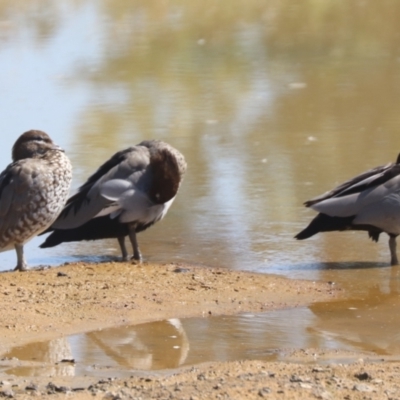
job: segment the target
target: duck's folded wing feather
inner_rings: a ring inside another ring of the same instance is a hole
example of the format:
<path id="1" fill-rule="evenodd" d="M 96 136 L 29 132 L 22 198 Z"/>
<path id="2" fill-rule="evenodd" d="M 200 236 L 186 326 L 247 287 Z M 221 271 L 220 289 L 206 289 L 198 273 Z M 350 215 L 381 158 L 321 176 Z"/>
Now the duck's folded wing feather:
<path id="1" fill-rule="evenodd" d="M 113 157 L 101 166 L 88 180 L 85 184 L 81 186 L 77 193 L 69 199 L 61 214 L 52 226 L 55 229 L 69 229 L 78 227 L 97 216 L 104 215 L 115 211 L 115 207 L 110 208 L 112 201 L 101 194 L 101 189 L 107 182 L 115 180 L 124 180 L 129 179 L 131 185 L 133 180 L 138 179 L 142 171 L 148 163 L 149 156 L 147 149 L 140 148 L 136 146 L 116 153 Z"/>
<path id="2" fill-rule="evenodd" d="M 13 186 L 13 172 L 11 164 L 9 167 L 0 174 L 0 218 L 4 218 L 10 210 L 10 207 L 12 203 L 14 195 Z"/>
<path id="3" fill-rule="evenodd" d="M 384 166 L 380 166 L 372 169 L 361 174 L 341 184 L 332 190 L 325 193 L 304 203 L 308 207 L 312 207 L 316 204 L 331 198 L 349 196 L 347 195 L 360 193 L 367 190 L 383 184 L 400 174 L 400 164 L 395 164 L 391 163 Z"/>
<path id="4" fill-rule="evenodd" d="M 353 224 L 358 225 L 369 225 L 379 228 L 385 232 L 397 235 L 400 234 L 400 198 L 399 194 L 392 192 L 379 201 L 369 204 L 360 211 L 353 220 Z"/>
<path id="5" fill-rule="evenodd" d="M 46 187 L 49 183 L 44 171 L 41 170 L 41 164 L 36 164 L 32 167 L 32 159 L 24 159 L 9 165 L 0 175 L 0 236 L 9 230 L 14 228 L 18 229 L 26 224 L 37 223 L 36 219 L 41 218 L 31 206 L 36 203 L 40 205 L 41 201 L 41 193 L 46 190 Z"/>
<path id="6" fill-rule="evenodd" d="M 101 212 L 102 209 L 106 207 L 108 202 L 106 199 L 99 195 L 99 191 L 97 186 L 93 186 L 88 193 L 78 193 L 71 198 L 57 219 L 52 225 L 51 229 L 71 229 L 80 226 L 94 217 Z"/>
<path id="7" fill-rule="evenodd" d="M 142 221 L 147 221 L 152 218 L 151 213 L 151 208 L 155 205 L 148 196 L 134 185 L 133 182 L 125 180 L 116 179 L 107 182 L 102 185 L 100 191 L 103 196 L 116 204 L 118 208 L 117 210 L 110 208 L 111 216 L 113 218 L 118 217 L 119 221 L 123 223 Z"/>
<path id="8" fill-rule="evenodd" d="M 323 213 L 333 217 L 340 217 L 359 216 L 368 208 L 370 211 L 372 207 L 380 208 L 387 198 L 400 198 L 400 175 L 398 175 L 379 185 L 379 178 L 375 181 L 375 185 L 365 185 L 366 189 L 349 194 L 336 197 L 332 197 L 311 205 L 311 208 L 321 213 Z"/>
<path id="9" fill-rule="evenodd" d="M 133 189 L 133 185 L 131 181 L 120 179 L 112 179 L 102 184 L 100 190 L 100 194 L 105 198 L 112 201 L 117 201 L 122 195 L 124 193 L 128 190 Z"/>

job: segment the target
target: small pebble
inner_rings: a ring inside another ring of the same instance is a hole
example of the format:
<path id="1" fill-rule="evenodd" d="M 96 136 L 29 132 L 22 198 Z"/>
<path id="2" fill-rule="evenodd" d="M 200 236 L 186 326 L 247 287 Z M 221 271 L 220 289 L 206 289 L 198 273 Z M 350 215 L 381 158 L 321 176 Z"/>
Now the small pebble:
<path id="1" fill-rule="evenodd" d="M 363 392 L 372 392 L 373 390 L 374 389 L 370 386 L 364 383 L 359 383 L 361 384 L 356 384 L 353 388 L 354 391 Z"/>
<path id="2" fill-rule="evenodd" d="M 267 387 L 263 387 L 265 388 L 260 389 L 258 393 L 259 396 L 262 397 L 268 397 L 266 396 L 272 392 L 273 391 L 269 388 Z"/>
<path id="3" fill-rule="evenodd" d="M 304 389 L 312 389 L 312 385 L 310 384 L 301 382 L 300 385 L 301 388 Z"/>
<path id="4" fill-rule="evenodd" d="M 331 393 L 327 391 L 322 391 L 324 392 L 321 392 L 315 395 L 315 396 L 317 399 L 328 400 L 333 400 L 333 397 Z"/>
<path id="5" fill-rule="evenodd" d="M 61 363 L 70 363 L 75 364 L 75 359 L 63 359 L 62 358 Z"/>
<path id="6" fill-rule="evenodd" d="M 361 372 L 363 373 L 357 373 L 353 376 L 356 376 L 354 377 L 361 381 L 370 380 L 371 380 L 371 376 L 366 372 Z"/>
<path id="7" fill-rule="evenodd" d="M 14 398 L 14 392 L 11 390 L 2 390 L 4 391 L 0 391 L 0 397 L 10 398 Z"/>
<path id="8" fill-rule="evenodd" d="M 175 268 L 172 272 L 177 273 L 186 273 L 190 271 L 189 269 L 185 268 L 177 267 L 179 268 Z"/>

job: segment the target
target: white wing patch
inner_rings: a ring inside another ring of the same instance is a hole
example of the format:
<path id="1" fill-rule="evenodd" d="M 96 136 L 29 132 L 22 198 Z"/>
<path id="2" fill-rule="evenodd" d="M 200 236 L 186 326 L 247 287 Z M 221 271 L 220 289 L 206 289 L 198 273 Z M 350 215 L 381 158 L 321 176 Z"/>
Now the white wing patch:
<path id="1" fill-rule="evenodd" d="M 133 185 L 130 181 L 121 179 L 113 179 L 102 184 L 101 185 L 100 190 L 100 194 L 107 199 L 113 201 L 117 201 L 122 195 L 124 193 L 129 189 L 133 189 Z"/>
<path id="2" fill-rule="evenodd" d="M 138 222 L 144 224 L 152 223 L 161 219 L 165 216 L 174 199 L 174 198 L 164 204 L 154 204 L 145 193 L 138 189 L 129 181 L 118 179 L 114 179 L 102 184 L 100 188 L 100 194 L 105 198 L 114 202 L 114 203 L 100 212 L 96 216 L 110 215 L 111 219 L 118 217 L 120 223 Z"/>

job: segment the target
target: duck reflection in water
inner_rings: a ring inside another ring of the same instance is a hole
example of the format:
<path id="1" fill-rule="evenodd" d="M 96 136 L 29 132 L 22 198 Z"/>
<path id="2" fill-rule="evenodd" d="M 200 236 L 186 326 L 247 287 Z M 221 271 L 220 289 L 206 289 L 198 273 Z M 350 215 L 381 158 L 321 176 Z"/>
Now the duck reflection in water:
<path id="1" fill-rule="evenodd" d="M 176 368 L 184 363 L 189 353 L 189 342 L 185 331 L 179 319 L 171 319 L 160 321 L 132 326 L 120 327 L 91 332 L 85 335 L 85 346 L 83 347 L 87 352 L 84 356 L 85 362 L 90 364 L 95 362 L 96 349 L 100 349 L 104 356 L 114 361 L 118 366 L 130 369 L 153 370 Z"/>
<path id="2" fill-rule="evenodd" d="M 6 373 L 19 376 L 75 376 L 75 365 L 73 361 L 72 350 L 70 343 L 66 337 L 62 337 L 48 341 L 31 343 L 21 346 L 15 347 L 6 353 L 1 354 L 3 359 L 18 360 L 19 366 L 9 368 Z"/>
<path id="3" fill-rule="evenodd" d="M 1 356 L 9 360 L 18 359 L 18 366 L 8 368 L 7 373 L 23 376 L 37 376 L 45 374 L 51 376 L 74 376 L 78 373 L 85 373 L 86 368 L 94 368 L 100 372 L 104 369 L 127 370 L 133 369 L 146 370 L 156 370 L 180 367 L 187 359 L 189 352 L 189 343 L 187 335 L 179 318 L 150 323 L 112 328 L 86 333 L 74 338 L 62 338 L 44 342 L 37 342 L 13 348 Z"/>

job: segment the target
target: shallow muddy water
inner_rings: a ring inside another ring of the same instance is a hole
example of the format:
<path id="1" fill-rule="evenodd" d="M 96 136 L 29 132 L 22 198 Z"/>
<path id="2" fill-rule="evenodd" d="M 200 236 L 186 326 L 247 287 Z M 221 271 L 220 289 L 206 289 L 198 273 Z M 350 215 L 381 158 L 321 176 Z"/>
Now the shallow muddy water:
<path id="1" fill-rule="evenodd" d="M 395 160 L 400 149 L 398 100 L 400 60 L 398 26 L 400 5 L 392 1 L 319 2 L 307 1 L 274 1 L 266 3 L 256 0 L 211 2 L 92 0 L 48 2 L 38 0 L 31 2 L 0 2 L 1 118 L 0 169 L 9 163 L 12 144 L 21 132 L 31 128 L 44 129 L 66 150 L 74 165 L 74 190 L 97 168 L 116 151 L 149 138 L 163 139 L 180 149 L 186 157 L 189 168 L 180 192 L 166 219 L 138 237 L 145 260 L 156 262 L 185 262 L 284 275 L 289 277 L 332 281 L 346 289 L 349 302 L 356 301 L 384 316 L 391 331 L 393 314 L 397 312 L 398 269 L 388 267 L 389 254 L 386 236 L 377 244 L 371 242 L 365 233 L 337 233 L 321 235 L 303 242 L 294 241 L 293 236 L 307 224 L 314 214 L 301 205 L 304 201 L 369 168 Z M 41 250 L 37 247 L 43 239 L 37 238 L 26 246 L 27 259 L 31 266 L 78 260 L 103 260 L 120 255 L 116 241 L 66 244 L 53 249 Z M 0 253 L 0 270 L 14 268 L 15 253 Z M 314 329 L 335 332 L 330 320 L 322 318 L 323 324 Z M 372 308 L 367 300 L 372 293 L 382 293 Z M 354 331 L 365 329 L 360 318 L 354 318 Z M 314 312 L 308 312 L 304 320 L 315 318 Z M 325 311 L 329 305 L 318 305 Z"/>
<path id="2" fill-rule="evenodd" d="M 376 294 L 365 301 L 345 301 L 338 303 L 318 303 L 308 308 L 281 310 L 260 314 L 200 318 L 174 319 L 143 324 L 105 329 L 44 342 L 37 342 L 13 348 L 6 353 L 1 354 L 0 371 L 17 376 L 128 376 L 135 370 L 149 371 L 170 369 L 212 361 L 227 361 L 255 359 L 269 361 L 291 361 L 290 351 L 307 348 L 332 350 L 327 356 L 313 358 L 317 363 L 358 361 L 358 354 L 338 357 L 333 350 L 363 351 L 373 359 L 400 360 L 399 333 L 394 327 L 399 325 L 400 317 L 396 313 L 389 322 L 377 306 L 400 306 L 399 296 Z"/>

